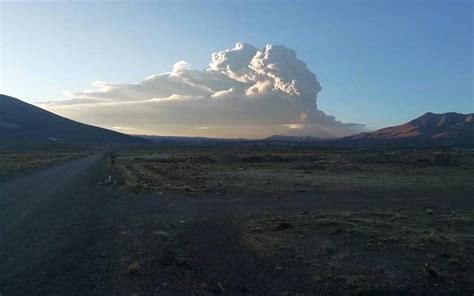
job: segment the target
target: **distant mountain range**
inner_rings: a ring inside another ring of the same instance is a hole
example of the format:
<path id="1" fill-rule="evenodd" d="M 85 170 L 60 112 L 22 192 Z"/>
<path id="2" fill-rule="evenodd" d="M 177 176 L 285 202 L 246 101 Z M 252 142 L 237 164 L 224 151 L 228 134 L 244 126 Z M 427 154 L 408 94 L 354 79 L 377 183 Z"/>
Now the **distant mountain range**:
<path id="1" fill-rule="evenodd" d="M 118 144 L 146 144 L 150 142 L 145 139 L 131 136 L 70 120 L 14 98 L 4 95 L 0 95 L 0 146 L 21 146 L 59 144 L 84 146 Z"/>
<path id="2" fill-rule="evenodd" d="M 252 141 L 253 140 L 241 139 L 228 139 L 220 138 L 198 137 L 172 136 L 166 136 L 144 135 L 138 135 L 138 136 L 153 142 L 156 143 L 174 143 L 191 144 L 195 144 L 218 143 L 224 143 L 248 141 Z"/>
<path id="3" fill-rule="evenodd" d="M 474 146 L 474 114 L 462 114 L 454 112 L 439 114 L 429 112 L 407 123 L 381 129 L 371 132 L 367 132 L 333 140 L 329 142 L 343 145 L 354 146 L 452 146 Z"/>
<path id="4" fill-rule="evenodd" d="M 335 146 L 359 147 L 370 146 L 422 147 L 437 146 L 474 146 L 474 114 L 447 113 L 439 114 L 428 112 L 422 116 L 411 121 L 400 125 L 385 128 L 370 132 L 365 132 L 350 136 L 333 139 L 321 139 L 305 136 L 305 137 L 282 135 L 275 135 L 262 139 L 257 140 L 235 139 L 222 139 L 199 137 L 178 137 L 156 136 L 141 136 L 157 143 L 166 144 L 189 144 L 198 145 L 236 143 L 267 143 L 283 143 L 330 147 L 328 146 Z"/>
<path id="5" fill-rule="evenodd" d="M 141 145 L 155 143 L 174 145 L 210 145 L 217 144 L 221 145 L 234 144 L 294 144 L 329 147 L 333 146 L 354 147 L 377 146 L 416 147 L 445 146 L 474 146 L 474 114 L 447 113 L 441 114 L 427 113 L 420 117 L 406 123 L 373 131 L 335 139 L 319 139 L 311 137 L 276 135 L 266 138 L 257 140 L 235 139 L 221 139 L 201 137 L 153 136 L 132 136 L 70 120 L 8 96 L 0 95 L 0 146 L 20 146 L 54 144 L 89 146 L 98 145 Z"/>

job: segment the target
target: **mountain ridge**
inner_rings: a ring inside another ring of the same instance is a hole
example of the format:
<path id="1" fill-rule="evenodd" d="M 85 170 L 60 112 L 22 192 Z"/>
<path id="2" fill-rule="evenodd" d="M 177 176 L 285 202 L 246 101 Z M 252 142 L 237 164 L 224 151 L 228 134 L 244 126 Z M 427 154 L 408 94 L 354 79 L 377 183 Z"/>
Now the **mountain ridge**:
<path id="1" fill-rule="evenodd" d="M 138 145 L 151 143 L 144 139 L 101 128 L 71 120 L 50 112 L 7 95 L 0 94 L 0 146 L 28 146 L 57 144 L 82 146 L 99 145 L 107 145 L 116 144 L 120 145 L 131 144 Z"/>
<path id="2" fill-rule="evenodd" d="M 405 123 L 380 129 L 374 131 L 361 133 L 333 140 L 340 143 L 353 143 L 371 145 L 430 146 L 474 146 L 474 113 L 463 114 L 455 112 L 437 113 L 428 112 L 418 117 Z"/>

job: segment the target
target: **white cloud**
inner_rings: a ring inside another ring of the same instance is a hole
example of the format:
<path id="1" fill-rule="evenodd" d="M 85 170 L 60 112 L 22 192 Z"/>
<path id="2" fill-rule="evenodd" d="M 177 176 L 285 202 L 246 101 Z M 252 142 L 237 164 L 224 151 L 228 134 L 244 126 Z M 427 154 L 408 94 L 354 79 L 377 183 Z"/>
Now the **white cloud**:
<path id="1" fill-rule="evenodd" d="M 173 69 L 172 73 L 179 74 L 179 73 L 184 71 L 189 70 L 192 68 L 192 65 L 189 63 L 185 61 L 179 61 L 173 65 Z"/>
<path id="2" fill-rule="evenodd" d="M 263 137 L 275 134 L 294 134 L 321 137 L 343 136 L 360 131 L 363 126 L 354 124 L 345 124 L 317 109 L 317 95 L 322 90 L 315 74 L 310 71 L 304 62 L 298 59 L 294 51 L 283 46 L 267 45 L 259 50 L 250 44 L 238 43 L 235 48 L 213 53 L 209 68 L 203 71 L 193 70 L 190 64 L 184 61 L 176 62 L 171 72 L 151 76 L 138 83 L 118 84 L 97 81 L 93 82 L 94 90 L 66 92 L 66 99 L 38 104 L 43 108 L 73 119 L 109 128 L 128 127 L 122 131 L 133 131 L 133 133 L 175 135 L 196 135 L 226 137 Z"/>

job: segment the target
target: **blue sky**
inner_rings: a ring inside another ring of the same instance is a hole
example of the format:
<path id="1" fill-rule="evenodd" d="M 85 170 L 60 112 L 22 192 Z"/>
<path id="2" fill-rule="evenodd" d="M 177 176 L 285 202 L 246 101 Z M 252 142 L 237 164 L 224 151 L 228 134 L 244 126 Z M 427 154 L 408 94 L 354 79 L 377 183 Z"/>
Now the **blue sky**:
<path id="1" fill-rule="evenodd" d="M 242 41 L 261 47 L 268 43 L 281 44 L 295 50 L 297 54 L 317 76 L 323 89 L 318 96 L 318 105 L 320 109 L 342 121 L 364 123 L 373 128 L 404 122 L 427 112 L 474 112 L 473 92 L 473 2 L 469 0 L 436 1 L 432 0 L 326 1 L 141 1 L 132 3 L 108 1 L 74 2 L 1 2 L 1 69 L 0 92 L 31 102 L 61 99 L 63 91 L 91 89 L 91 82 L 98 80 L 118 83 L 137 82 L 151 75 L 170 71 L 175 61 L 186 60 L 199 70 L 207 67 L 211 53 L 233 47 L 236 42 Z"/>

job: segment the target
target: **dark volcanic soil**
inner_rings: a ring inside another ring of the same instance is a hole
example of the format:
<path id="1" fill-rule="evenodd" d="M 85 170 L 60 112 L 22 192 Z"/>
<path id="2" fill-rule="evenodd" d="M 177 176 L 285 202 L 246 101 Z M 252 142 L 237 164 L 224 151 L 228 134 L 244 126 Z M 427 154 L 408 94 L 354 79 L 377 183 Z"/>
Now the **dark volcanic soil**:
<path id="1" fill-rule="evenodd" d="M 177 197 L 143 196 L 135 198 L 133 204 L 123 203 L 117 207 L 126 217 L 120 218 L 115 212 L 114 217 L 123 222 L 116 228 L 115 240 L 109 241 L 112 249 L 120 245 L 122 251 L 114 261 L 115 266 L 108 269 L 118 271 L 115 279 L 120 279 L 120 290 L 147 295 L 206 295 L 220 294 L 287 295 L 340 294 L 425 294 L 435 295 L 452 294 L 467 295 L 473 288 L 473 208 L 473 200 L 462 195 L 447 197 L 407 197 L 402 201 L 388 197 L 382 201 L 380 196 L 320 196 L 309 194 L 298 196 L 273 196 Z M 137 262 L 137 272 L 128 273 L 128 265 Z"/>
<path id="2" fill-rule="evenodd" d="M 0 292 L 1 296 L 20 295 L 311 295 L 330 294 L 347 295 L 356 294 L 471 295 L 474 290 L 473 248 L 474 244 L 474 201 L 471 193 L 416 195 L 346 193 L 277 193 L 212 195 L 208 194 L 169 194 L 139 195 L 115 191 L 109 186 L 97 184 L 106 175 L 106 157 L 96 155 L 82 159 L 3 177 L 0 181 Z"/>

